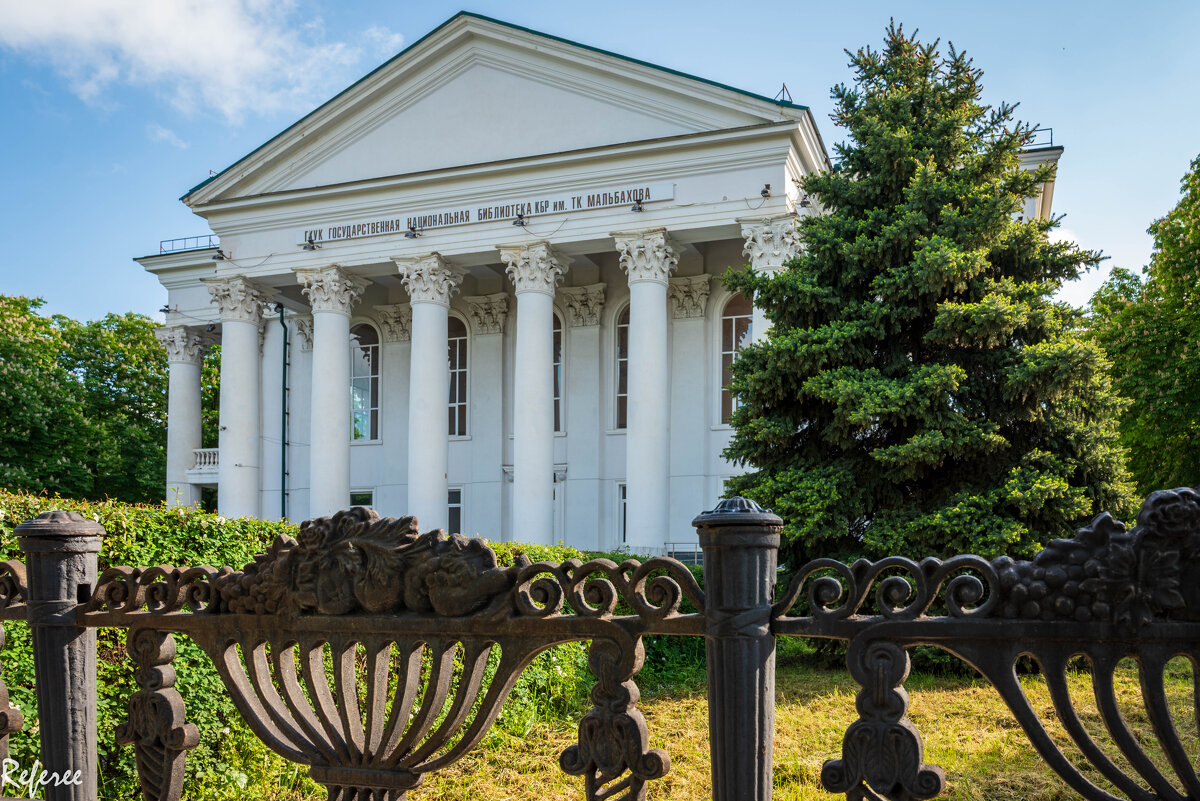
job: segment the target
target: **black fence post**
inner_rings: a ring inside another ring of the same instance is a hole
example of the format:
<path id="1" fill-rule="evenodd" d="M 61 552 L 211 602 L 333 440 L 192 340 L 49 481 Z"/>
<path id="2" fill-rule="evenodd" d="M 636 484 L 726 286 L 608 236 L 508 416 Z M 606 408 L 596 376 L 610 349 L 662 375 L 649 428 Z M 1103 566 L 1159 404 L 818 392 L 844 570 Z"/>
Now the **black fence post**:
<path id="1" fill-rule="evenodd" d="M 772 793 L 775 675 L 775 639 L 770 630 L 770 613 L 773 601 L 782 519 L 741 497 L 723 500 L 713 509 L 693 519 L 704 554 L 707 631 L 708 694 L 713 801 L 769 801 Z"/>
<path id="2" fill-rule="evenodd" d="M 97 703 L 96 630 L 75 626 L 75 609 L 96 583 L 97 559 L 104 530 L 99 524 L 74 512 L 51 511 L 15 527 L 25 556 L 28 587 L 27 608 L 34 649 L 36 691 L 42 762 L 47 774 L 58 774 L 60 783 L 52 781 L 44 787 L 46 801 L 94 801 L 97 797 Z"/>

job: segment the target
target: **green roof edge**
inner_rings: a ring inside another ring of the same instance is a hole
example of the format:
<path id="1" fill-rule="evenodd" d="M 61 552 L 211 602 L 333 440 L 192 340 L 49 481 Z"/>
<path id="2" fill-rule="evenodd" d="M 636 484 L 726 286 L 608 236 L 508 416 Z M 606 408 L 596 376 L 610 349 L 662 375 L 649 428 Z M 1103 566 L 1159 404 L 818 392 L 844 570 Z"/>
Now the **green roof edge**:
<path id="1" fill-rule="evenodd" d="M 458 12 L 411 44 L 391 57 L 263 143 L 215 174 L 208 177 L 184 193 L 178 200 L 183 201 L 192 194 L 223 175 L 231 169 L 298 126 L 311 116 L 321 110 L 424 42 L 461 17 L 470 17 L 555 41 L 706 84 L 784 108 L 809 111 L 808 106 L 771 98 L 677 70 L 529 28 L 466 10 Z"/>

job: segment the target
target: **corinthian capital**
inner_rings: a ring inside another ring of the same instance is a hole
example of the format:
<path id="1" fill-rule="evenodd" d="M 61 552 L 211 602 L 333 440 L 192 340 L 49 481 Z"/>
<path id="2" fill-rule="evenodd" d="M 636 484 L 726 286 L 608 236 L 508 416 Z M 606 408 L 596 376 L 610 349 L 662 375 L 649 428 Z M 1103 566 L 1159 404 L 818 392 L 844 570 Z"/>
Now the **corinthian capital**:
<path id="1" fill-rule="evenodd" d="M 703 317 L 710 290 L 710 275 L 683 277 L 671 277 L 668 287 L 668 298 L 672 304 L 675 318 L 692 318 Z"/>
<path id="2" fill-rule="evenodd" d="M 207 285 L 213 302 L 218 306 L 220 318 L 223 322 L 250 322 L 256 325 L 261 324 L 263 306 L 269 302 L 272 294 L 269 290 L 242 276 L 235 276 L 227 278 L 200 279 Z"/>
<path id="3" fill-rule="evenodd" d="M 346 273 L 341 267 L 334 265 L 325 268 L 315 269 L 299 269 L 295 271 L 298 281 L 303 287 L 303 294 L 308 297 L 313 312 L 331 312 L 349 316 L 354 306 L 358 302 L 369 283 L 366 279 Z"/>
<path id="4" fill-rule="evenodd" d="M 302 352 L 311 352 L 313 348 L 313 319 L 311 314 L 299 315 L 293 318 L 294 323 L 297 336 L 299 337 Z"/>
<path id="5" fill-rule="evenodd" d="M 410 303 L 375 306 L 383 332 L 384 342 L 399 342 L 411 340 L 411 331 L 412 311 Z"/>
<path id="6" fill-rule="evenodd" d="M 751 267 L 756 270 L 767 271 L 779 269 L 787 261 L 800 253 L 800 243 L 797 219 L 793 214 L 755 220 L 742 221 L 742 234 L 745 239 L 744 253 Z"/>
<path id="7" fill-rule="evenodd" d="M 476 331 L 481 334 L 493 334 L 502 333 L 507 314 L 508 305 L 506 293 L 496 293 L 485 296 L 469 296 L 464 298 L 468 305 L 472 324 Z"/>
<path id="8" fill-rule="evenodd" d="M 155 335 L 158 340 L 168 355 L 168 362 L 198 365 L 202 362 L 206 350 L 204 340 L 199 334 L 191 332 L 186 326 L 169 326 L 155 329 Z"/>
<path id="9" fill-rule="evenodd" d="M 604 304 L 606 284 L 602 283 L 583 287 L 563 287 L 559 291 L 568 310 L 570 319 L 569 325 L 573 327 L 594 326 L 599 325 L 601 312 Z"/>
<path id="10" fill-rule="evenodd" d="M 457 290 L 463 279 L 463 275 L 447 263 L 436 251 L 424 257 L 413 259 L 395 259 L 403 283 L 410 296 L 411 303 L 432 303 L 448 308 L 452 294 Z"/>
<path id="11" fill-rule="evenodd" d="M 666 229 L 659 228 L 645 231 L 613 234 L 616 247 L 620 255 L 620 266 L 627 273 L 629 285 L 640 282 L 655 282 L 665 285 L 670 274 L 678 266 L 678 255 L 669 243 Z"/>
<path id="12" fill-rule="evenodd" d="M 506 272 L 513 283 L 517 294 L 528 292 L 540 292 L 545 294 L 554 295 L 557 284 L 561 282 L 569 261 L 556 254 L 547 242 L 537 242 L 529 245 L 503 246 L 499 248 L 502 261 L 507 265 Z"/>

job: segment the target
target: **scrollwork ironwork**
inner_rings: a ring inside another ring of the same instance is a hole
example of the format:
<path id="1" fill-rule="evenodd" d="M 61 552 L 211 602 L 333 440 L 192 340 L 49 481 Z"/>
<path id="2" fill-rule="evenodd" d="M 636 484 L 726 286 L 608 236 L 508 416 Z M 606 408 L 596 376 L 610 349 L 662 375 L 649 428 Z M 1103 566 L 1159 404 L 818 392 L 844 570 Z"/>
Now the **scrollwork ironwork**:
<path id="1" fill-rule="evenodd" d="M 25 603 L 27 595 L 27 582 L 25 564 L 19 561 L 12 560 L 0 562 L 0 609 L 4 609 Z"/>
<path id="2" fill-rule="evenodd" d="M 589 666 L 598 681 L 591 693 L 594 707 L 580 720 L 578 742 L 563 751 L 559 760 L 560 768 L 569 775 L 584 775 L 586 799 L 590 801 L 642 801 L 645 797 L 647 781 L 660 778 L 670 770 L 670 759 L 665 751 L 648 748 L 648 730 L 643 716 L 635 706 L 641 694 L 632 677 L 641 669 L 644 653 L 640 639 L 625 643 L 599 638 L 593 642 L 589 655 Z"/>
<path id="3" fill-rule="evenodd" d="M 998 613 L 1005 618 L 1110 622 L 1126 630 L 1138 630 L 1156 619 L 1200 620 L 1200 492 L 1191 488 L 1156 491 L 1146 498 L 1132 532 L 1106 512 L 1096 517 L 1071 539 L 1056 539 L 1030 561 L 1016 561 L 1004 556 L 994 560 L 1004 596 Z"/>
<path id="4" fill-rule="evenodd" d="M 872 599 L 880 618 L 896 620 L 912 620 L 924 615 L 940 600 L 945 603 L 950 616 L 964 618 L 988 616 L 998 603 L 1000 585 L 995 567 L 984 558 L 963 554 L 946 560 L 929 557 L 919 562 L 903 557 L 890 557 L 874 562 L 862 558 L 849 566 L 832 559 L 818 559 L 805 564 L 793 577 L 785 593 L 772 609 L 772 616 L 777 618 L 785 614 L 806 593 L 811 618 L 821 620 L 843 620 L 859 615 Z"/>
<path id="5" fill-rule="evenodd" d="M 851 801 L 882 798 L 888 801 L 904 801 L 933 798 L 943 790 L 945 774 L 940 768 L 923 764 L 923 745 L 920 735 L 907 716 L 908 696 L 902 685 L 909 673 L 910 660 L 904 649 L 895 643 L 864 638 L 852 643 L 847 658 L 852 674 L 862 687 L 855 702 L 860 716 L 848 729 L 843 740 L 842 759 L 826 761 L 821 774 L 822 785 L 831 792 L 845 793 Z"/>
<path id="6" fill-rule="evenodd" d="M 199 744 L 199 733 L 195 725 L 187 722 L 182 696 L 175 688 L 175 671 L 171 663 L 177 652 L 172 634 L 145 628 L 130 629 L 128 637 L 128 653 L 137 666 L 135 677 L 139 688 L 128 701 L 128 719 L 116 728 L 116 740 L 119 745 L 134 745 L 141 791 L 146 801 L 178 801 L 182 792 L 186 752 Z"/>
<path id="7" fill-rule="evenodd" d="M 676 559 L 655 558 L 642 562 L 632 559 L 619 563 L 603 558 L 585 562 L 572 558 L 559 565 L 543 562 L 526 565 L 518 571 L 514 596 L 516 611 L 520 616 L 541 617 L 562 613 L 568 600 L 575 615 L 587 618 L 600 618 L 614 615 L 621 600 L 643 620 L 653 623 L 678 615 L 681 602 L 685 598 L 698 609 L 704 609 L 704 593 L 692 573 Z"/>

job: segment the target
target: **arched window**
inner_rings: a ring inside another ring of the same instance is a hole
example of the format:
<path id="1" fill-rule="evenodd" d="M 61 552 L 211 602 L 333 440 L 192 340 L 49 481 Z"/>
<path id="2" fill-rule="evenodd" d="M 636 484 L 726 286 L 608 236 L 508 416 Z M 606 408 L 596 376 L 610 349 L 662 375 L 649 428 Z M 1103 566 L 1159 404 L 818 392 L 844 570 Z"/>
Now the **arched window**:
<path id="1" fill-rule="evenodd" d="M 729 299 L 724 308 L 721 320 L 721 423 L 727 425 L 736 406 L 736 402 L 729 388 L 732 378 L 732 364 L 739 349 L 751 340 L 752 303 L 739 293 Z"/>
<path id="2" fill-rule="evenodd" d="M 554 409 L 554 431 L 560 433 L 563 429 L 562 398 L 563 376 L 563 339 L 562 322 L 556 312 L 553 316 L 553 387 Z"/>
<path id="3" fill-rule="evenodd" d="M 449 436 L 467 436 L 468 370 L 467 331 L 464 323 L 452 315 L 448 320 L 448 358 L 449 380 L 448 429 Z"/>
<path id="4" fill-rule="evenodd" d="M 628 305 L 617 318 L 615 358 L 615 383 L 616 429 L 627 429 L 628 397 L 628 367 L 630 311 Z"/>
<path id="5" fill-rule="evenodd" d="M 366 440 L 375 440 L 379 438 L 380 380 L 380 348 L 378 332 L 371 325 L 359 324 L 351 329 L 351 437 L 353 441 Z"/>

